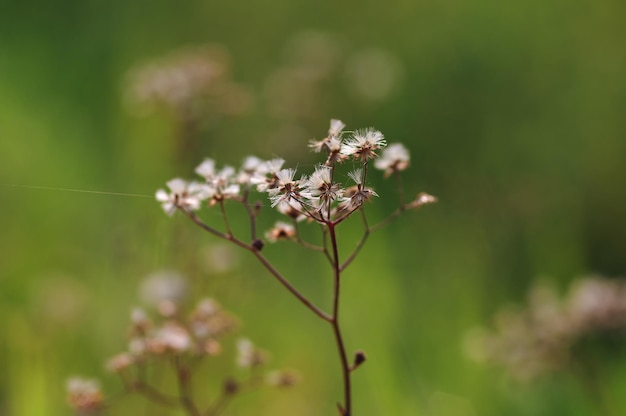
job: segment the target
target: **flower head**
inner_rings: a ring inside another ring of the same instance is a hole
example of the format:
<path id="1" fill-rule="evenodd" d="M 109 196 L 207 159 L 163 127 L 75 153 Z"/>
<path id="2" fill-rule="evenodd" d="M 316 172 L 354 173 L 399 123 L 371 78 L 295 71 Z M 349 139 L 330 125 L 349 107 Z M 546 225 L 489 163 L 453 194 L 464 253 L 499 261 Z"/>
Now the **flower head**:
<path id="1" fill-rule="evenodd" d="M 279 158 L 276 158 L 265 162 L 258 166 L 255 173 L 250 179 L 250 183 L 257 185 L 257 191 L 261 192 L 265 192 L 278 186 L 278 173 L 282 168 L 285 161 Z"/>
<path id="2" fill-rule="evenodd" d="M 332 181 L 332 168 L 325 166 L 317 166 L 313 174 L 304 181 L 302 186 L 312 198 L 318 200 L 320 209 L 323 209 L 329 206 L 333 201 L 342 199 L 344 191 L 339 184 Z"/>
<path id="3" fill-rule="evenodd" d="M 381 132 L 372 128 L 362 130 L 358 130 L 347 140 L 341 145 L 341 154 L 350 157 L 350 156 L 362 162 L 365 162 L 378 156 L 375 151 L 386 146 L 385 138 Z"/>
<path id="4" fill-rule="evenodd" d="M 294 226 L 290 224 L 284 222 L 278 221 L 265 235 L 268 241 L 272 242 L 272 243 L 282 239 L 289 239 L 294 236 L 295 236 L 296 232 Z"/>
<path id="5" fill-rule="evenodd" d="M 339 211 L 354 211 L 374 196 L 378 196 L 378 194 L 372 189 L 365 186 L 364 181 L 363 169 L 358 169 L 347 174 L 355 183 L 355 185 L 345 190 L 345 195 L 346 199 L 339 205 Z"/>
<path id="6" fill-rule="evenodd" d="M 201 201 L 212 196 L 212 191 L 204 185 L 194 182 L 188 182 L 178 177 L 167 182 L 170 192 L 160 189 L 155 194 L 157 201 L 161 202 L 163 210 L 170 216 L 179 208 L 186 210 L 195 210 L 199 209 Z"/>
<path id="7" fill-rule="evenodd" d="M 98 411 L 102 406 L 103 396 L 99 384 L 96 380 L 80 378 L 81 377 L 72 377 L 67 382 L 67 399 L 69 406 L 80 412 L 84 412 L 85 414 Z"/>
<path id="8" fill-rule="evenodd" d="M 374 162 L 374 165 L 377 169 L 384 170 L 384 176 L 388 177 L 395 172 L 401 171 L 407 169 L 409 165 L 410 156 L 408 150 L 400 143 L 395 143 L 386 148 L 382 151 L 382 156 Z"/>
<path id="9" fill-rule="evenodd" d="M 302 191 L 300 187 L 300 181 L 294 179 L 295 173 L 296 173 L 295 169 L 284 169 L 276 173 L 276 182 L 275 186 L 267 190 L 273 207 L 283 202 L 287 202 L 293 200 L 300 202 L 303 198 L 309 198 L 309 195 Z"/>

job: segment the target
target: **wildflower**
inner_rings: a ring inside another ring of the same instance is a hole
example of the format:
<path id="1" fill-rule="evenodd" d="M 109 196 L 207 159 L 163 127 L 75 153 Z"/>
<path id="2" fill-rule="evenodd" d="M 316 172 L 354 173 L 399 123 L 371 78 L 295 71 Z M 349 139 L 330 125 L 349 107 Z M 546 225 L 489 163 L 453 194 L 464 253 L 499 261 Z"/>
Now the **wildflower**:
<path id="1" fill-rule="evenodd" d="M 297 373 L 293 371 L 289 370 L 276 370 L 267 374 L 265 380 L 268 385 L 278 387 L 289 387 L 294 385 L 299 382 L 299 377 Z"/>
<path id="2" fill-rule="evenodd" d="M 429 204 L 437 202 L 438 199 L 436 197 L 426 193 L 422 192 L 417 195 L 415 200 L 408 204 L 408 208 L 411 209 L 419 208 L 423 205 Z"/>
<path id="3" fill-rule="evenodd" d="M 409 162 L 410 158 L 408 150 L 400 143 L 393 143 L 383 150 L 381 158 L 377 159 L 374 164 L 377 169 L 384 170 L 384 178 L 388 177 L 392 174 L 399 171 L 406 170 L 409 166 Z"/>
<path id="4" fill-rule="evenodd" d="M 366 187 L 363 182 L 363 169 L 358 169 L 347 174 L 354 181 L 356 185 L 350 188 L 345 191 L 346 200 L 340 204 L 339 209 L 342 211 L 353 211 L 361 206 L 373 196 L 379 196 L 376 192 L 370 188 Z"/>
<path id="5" fill-rule="evenodd" d="M 154 335 L 149 341 L 149 348 L 151 353 L 158 354 L 169 352 L 179 353 L 187 351 L 191 348 L 191 337 L 185 328 L 173 322 L 168 322 L 158 329 Z"/>
<path id="6" fill-rule="evenodd" d="M 279 158 L 275 158 L 260 165 L 254 175 L 250 180 L 251 183 L 257 185 L 257 191 L 261 192 L 265 192 L 278 186 L 278 178 L 277 173 L 281 170 L 284 160 Z"/>
<path id="7" fill-rule="evenodd" d="M 156 193 L 156 197 L 157 201 L 161 202 L 163 210 L 170 216 L 175 212 L 177 208 L 188 210 L 198 210 L 200 206 L 201 201 L 210 196 L 210 191 L 202 184 L 194 182 L 189 183 L 178 177 L 167 182 L 170 193 L 160 188 Z"/>
<path id="8" fill-rule="evenodd" d="M 288 201 L 283 201 L 279 203 L 276 207 L 278 211 L 282 214 L 287 216 L 297 221 L 300 221 L 308 217 L 305 213 L 306 211 L 301 202 L 292 199 Z"/>
<path id="9" fill-rule="evenodd" d="M 195 170 L 197 174 L 204 177 L 210 190 L 210 194 L 207 196 L 211 199 L 209 205 L 213 205 L 218 202 L 227 199 L 234 199 L 238 197 L 240 192 L 240 187 L 238 183 L 232 183 L 235 179 L 235 169 L 229 165 L 216 172 L 215 163 L 212 159 L 206 159 Z"/>
<path id="10" fill-rule="evenodd" d="M 330 128 L 327 137 L 319 141 L 312 141 L 308 144 L 310 148 L 317 153 L 323 150 L 328 151 L 328 157 L 325 163 L 326 166 L 331 166 L 338 162 L 341 162 L 349 157 L 341 153 L 341 137 L 342 131 L 345 125 L 341 120 L 331 119 Z"/>
<path id="11" fill-rule="evenodd" d="M 382 133 L 371 128 L 362 130 L 358 130 L 346 141 L 342 143 L 340 153 L 348 157 L 351 156 L 355 159 L 359 160 L 364 163 L 377 157 L 376 150 L 386 146 L 386 142 Z"/>
<path id="12" fill-rule="evenodd" d="M 346 125 L 341 120 L 335 119 L 331 119 L 330 124 L 330 126 L 328 134 L 329 137 L 338 137 L 340 136 L 342 131 L 345 127 Z"/>
<path id="13" fill-rule="evenodd" d="M 139 290 L 142 300 L 150 305 L 158 308 L 164 301 L 169 301 L 178 304 L 182 303 L 187 295 L 188 290 L 185 278 L 177 272 L 169 271 L 165 270 L 156 272 L 151 274 L 146 278 L 142 282 Z"/>
<path id="14" fill-rule="evenodd" d="M 293 199 L 299 201 L 308 195 L 302 193 L 299 185 L 300 181 L 294 180 L 295 173 L 296 173 L 295 169 L 284 169 L 276 173 L 276 186 L 275 186 L 267 191 L 270 197 L 272 203 L 271 206 L 274 207 L 284 201 L 289 201 Z"/>
<path id="15" fill-rule="evenodd" d="M 115 373 L 119 373 L 133 365 L 135 361 L 133 356 L 129 353 L 125 352 L 117 355 L 113 357 L 108 361 L 106 366 L 108 370 Z"/>
<path id="16" fill-rule="evenodd" d="M 279 240 L 284 239 L 289 239 L 295 236 L 295 229 L 293 225 L 286 223 L 278 221 L 265 235 L 268 241 L 273 243 Z"/>
<path id="17" fill-rule="evenodd" d="M 250 184 L 252 179 L 257 173 L 258 169 L 262 166 L 264 162 L 260 159 L 254 156 L 249 156 L 245 158 L 245 159 L 239 172 L 237 176 L 237 182 L 240 184 Z"/>
<path id="18" fill-rule="evenodd" d="M 150 329 L 151 323 L 146 313 L 143 309 L 139 308 L 135 308 L 131 312 L 132 333 L 142 334 L 144 334 Z"/>
<path id="19" fill-rule="evenodd" d="M 321 210 L 330 205 L 334 201 L 342 198 L 344 191 L 339 184 L 332 181 L 332 168 L 325 166 L 318 166 L 308 179 L 304 181 L 303 188 L 305 188 L 312 198 L 317 198 L 319 201 Z"/>
<path id="20" fill-rule="evenodd" d="M 250 340 L 246 338 L 241 338 L 237 343 L 237 363 L 240 367 L 245 368 L 252 368 L 258 366 L 262 364 L 266 361 L 266 354 L 262 351 L 256 348 Z"/>
<path id="21" fill-rule="evenodd" d="M 80 378 L 81 377 L 72 377 L 67 382 L 67 400 L 69 405 L 74 409 L 81 412 L 97 412 L 102 406 L 103 398 L 99 384 L 96 380 Z"/>
<path id="22" fill-rule="evenodd" d="M 330 126 L 327 137 L 319 141 L 310 141 L 309 146 L 314 152 L 318 153 L 324 149 L 330 150 L 329 142 L 333 139 L 340 143 L 340 140 L 338 140 L 345 125 L 341 120 L 335 119 L 331 119 Z"/>

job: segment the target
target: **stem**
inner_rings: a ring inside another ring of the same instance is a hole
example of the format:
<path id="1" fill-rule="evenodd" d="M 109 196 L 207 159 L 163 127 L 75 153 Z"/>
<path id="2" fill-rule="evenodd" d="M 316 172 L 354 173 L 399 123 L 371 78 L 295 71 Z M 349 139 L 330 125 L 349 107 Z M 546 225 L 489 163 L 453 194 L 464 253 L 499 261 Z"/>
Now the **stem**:
<path id="1" fill-rule="evenodd" d="M 339 321 L 340 280 L 341 274 L 341 270 L 339 262 L 338 247 L 335 229 L 336 224 L 329 222 L 328 225 L 329 234 L 332 247 L 333 257 L 333 307 L 331 324 L 333 328 L 335 339 L 340 357 L 344 392 L 344 407 L 340 406 L 342 416 L 351 416 L 352 412 L 351 393 L 350 365 L 347 356 Z"/>
<path id="2" fill-rule="evenodd" d="M 161 405 L 169 407 L 179 407 L 179 401 L 177 397 L 170 396 L 166 395 L 155 388 L 149 385 L 142 381 L 138 380 L 127 386 L 128 390 L 137 392 L 143 395 L 150 400 Z"/>
<path id="3" fill-rule="evenodd" d="M 330 322 L 334 319 L 314 304 L 300 292 L 276 270 L 260 252 L 252 247 L 248 248 L 255 256 L 276 279 L 303 304 L 320 318 L 326 321 Z"/>
<path id="4" fill-rule="evenodd" d="M 617 414 L 614 410 L 617 409 L 612 402 L 610 395 L 603 389 L 597 372 L 597 368 L 591 360 L 580 358 L 574 362 L 577 375 L 584 389 L 601 415 L 608 416 L 613 416 Z"/>
<path id="5" fill-rule="evenodd" d="M 331 322 L 332 317 L 315 305 L 304 295 L 299 291 L 273 267 L 267 259 L 262 255 L 260 251 L 251 245 L 247 244 L 230 234 L 225 234 L 218 231 L 204 223 L 197 215 L 191 211 L 186 210 L 182 210 L 192 221 L 206 231 L 218 237 L 231 242 L 245 249 L 253 254 L 261 263 L 279 282 L 284 287 L 312 312 L 325 321 Z"/>
<path id="6" fill-rule="evenodd" d="M 224 221 L 227 232 L 228 235 L 232 235 L 232 231 L 230 225 L 228 221 L 227 216 L 224 205 L 224 201 L 222 200 L 219 201 L 220 209 L 221 213 Z"/>
<path id="7" fill-rule="evenodd" d="M 179 399 L 182 406 L 190 416 L 201 416 L 201 413 L 192 398 L 191 393 L 191 370 L 181 362 L 180 357 L 173 357 L 173 363 L 176 373 L 179 391 Z"/>
<path id="8" fill-rule="evenodd" d="M 343 271 L 356 257 L 360 251 L 363 247 L 368 238 L 370 233 L 370 229 L 368 225 L 367 219 L 365 215 L 364 208 L 363 210 L 362 206 L 360 210 L 364 226 L 364 232 L 355 249 L 350 255 L 342 264 L 340 267 L 340 271 Z"/>

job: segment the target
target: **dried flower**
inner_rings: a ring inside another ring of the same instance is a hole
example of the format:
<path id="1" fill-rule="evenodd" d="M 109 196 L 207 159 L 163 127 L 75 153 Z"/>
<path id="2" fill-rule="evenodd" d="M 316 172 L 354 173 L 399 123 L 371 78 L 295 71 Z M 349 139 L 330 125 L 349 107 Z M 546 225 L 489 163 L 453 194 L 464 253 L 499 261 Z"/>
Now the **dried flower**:
<path id="1" fill-rule="evenodd" d="M 74 409 L 83 412 L 97 412 L 102 406 L 103 398 L 99 384 L 96 380 L 90 379 L 86 379 L 79 377 L 72 377 L 67 382 L 67 398 L 68 404 Z"/>
<path id="2" fill-rule="evenodd" d="M 237 343 L 237 363 L 240 367 L 245 368 L 251 368 L 256 367 L 264 363 L 267 359 L 265 352 L 256 348 L 250 340 L 246 338 L 241 338 Z"/>
<path id="3" fill-rule="evenodd" d="M 300 379 L 298 374 L 294 371 L 290 370 L 276 370 L 267 374 L 265 379 L 267 384 L 272 386 L 281 388 L 284 387 L 290 387 L 298 383 Z"/>
<path id="4" fill-rule="evenodd" d="M 177 208 L 189 210 L 193 211 L 199 209 L 201 201 L 211 196 L 211 192 L 205 185 L 194 182 L 189 183 L 178 177 L 167 182 L 170 192 L 160 189 L 156 193 L 156 197 L 157 201 L 161 202 L 163 210 L 170 216 L 175 212 Z"/>
<path id="5" fill-rule="evenodd" d="M 386 146 L 386 142 L 384 136 L 380 131 L 370 128 L 362 130 L 358 130 L 347 140 L 341 145 L 341 154 L 352 157 L 364 163 L 377 157 L 376 150 L 380 149 Z"/>
<path id="6" fill-rule="evenodd" d="M 113 357 L 107 362 L 106 367 L 110 372 L 119 373 L 133 365 L 135 362 L 134 356 L 129 353 L 124 352 L 117 355 Z"/>
<path id="7" fill-rule="evenodd" d="M 394 143 L 384 149 L 380 158 L 374 161 L 374 165 L 376 168 L 384 171 L 384 177 L 388 177 L 393 173 L 405 170 L 409 167 L 409 162 L 410 158 L 408 150 L 400 143 Z"/>
<path id="8" fill-rule="evenodd" d="M 318 199 L 319 203 L 319 209 L 322 211 L 336 200 L 342 200 L 344 191 L 338 183 L 333 182 L 332 177 L 332 169 L 327 166 L 317 166 L 313 174 L 303 182 L 302 186 L 310 197 Z"/>
<path id="9" fill-rule="evenodd" d="M 180 353 L 187 351 L 191 348 L 191 336 L 185 328 L 174 322 L 166 322 L 162 327 L 157 329 L 154 335 L 149 339 L 148 344 L 149 351 L 154 354 L 161 354 L 169 352 Z"/>
<path id="10" fill-rule="evenodd" d="M 265 235 L 268 241 L 273 243 L 279 240 L 287 240 L 292 238 L 296 234 L 294 226 L 290 224 L 284 222 L 278 221 Z"/>

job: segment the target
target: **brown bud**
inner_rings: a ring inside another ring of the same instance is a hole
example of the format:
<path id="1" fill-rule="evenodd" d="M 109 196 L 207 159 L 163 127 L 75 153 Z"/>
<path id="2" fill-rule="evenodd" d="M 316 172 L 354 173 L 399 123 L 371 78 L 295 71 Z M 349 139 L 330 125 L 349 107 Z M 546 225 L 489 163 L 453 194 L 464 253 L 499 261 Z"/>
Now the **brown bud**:
<path id="1" fill-rule="evenodd" d="M 264 246 L 264 242 L 262 240 L 258 239 L 257 239 L 252 242 L 252 247 L 258 251 L 260 251 L 262 250 Z"/>
<path id="2" fill-rule="evenodd" d="M 352 371 L 359 367 L 362 364 L 366 361 L 366 356 L 364 352 L 360 350 L 355 353 L 354 357 L 353 364 L 350 369 Z"/>
<path id="3" fill-rule="evenodd" d="M 229 377 L 224 383 L 223 389 L 224 389 L 225 394 L 230 395 L 237 393 L 240 387 L 239 383 L 233 379 Z"/>

